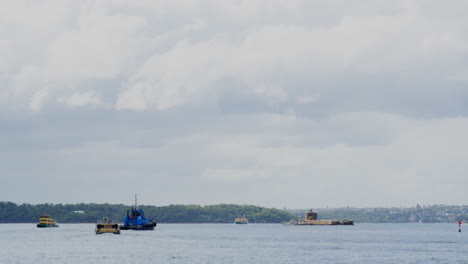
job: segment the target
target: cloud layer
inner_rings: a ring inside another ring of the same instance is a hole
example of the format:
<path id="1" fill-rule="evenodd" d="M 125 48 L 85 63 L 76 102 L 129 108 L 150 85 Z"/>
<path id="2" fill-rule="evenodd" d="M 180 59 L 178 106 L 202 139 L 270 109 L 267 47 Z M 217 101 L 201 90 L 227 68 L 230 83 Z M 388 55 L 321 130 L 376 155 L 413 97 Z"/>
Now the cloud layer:
<path id="1" fill-rule="evenodd" d="M 230 3 L 207 0 L 190 3 L 186 1 L 44 1 L 18 1 L 1 4 L 0 17 L 0 158 L 6 162 L 0 169 L 2 180 L 0 200 L 23 202 L 130 202 L 133 192 L 141 193 L 142 200 L 149 204 L 192 203 L 246 203 L 277 207 L 370 206 L 394 206 L 433 203 L 462 203 L 462 194 L 468 183 L 462 175 L 467 170 L 463 156 L 468 143 L 464 136 L 468 130 L 468 73 L 468 18 L 463 12 L 468 6 L 465 1 L 391 1 L 238 1 Z"/>

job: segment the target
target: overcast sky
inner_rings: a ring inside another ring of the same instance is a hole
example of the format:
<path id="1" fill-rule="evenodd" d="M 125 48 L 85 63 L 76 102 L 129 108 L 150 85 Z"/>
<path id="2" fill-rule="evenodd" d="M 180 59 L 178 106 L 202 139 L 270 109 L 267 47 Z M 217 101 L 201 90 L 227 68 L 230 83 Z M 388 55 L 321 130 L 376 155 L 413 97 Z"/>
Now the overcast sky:
<path id="1" fill-rule="evenodd" d="M 17 0 L 0 2 L 0 200 L 21 203 L 132 203 L 134 192 L 138 193 L 140 203 L 154 205 L 236 203 L 282 208 L 413 206 L 417 204 L 466 204 L 468 181 L 468 1 L 355 0 L 263 0 L 133 1 Z"/>

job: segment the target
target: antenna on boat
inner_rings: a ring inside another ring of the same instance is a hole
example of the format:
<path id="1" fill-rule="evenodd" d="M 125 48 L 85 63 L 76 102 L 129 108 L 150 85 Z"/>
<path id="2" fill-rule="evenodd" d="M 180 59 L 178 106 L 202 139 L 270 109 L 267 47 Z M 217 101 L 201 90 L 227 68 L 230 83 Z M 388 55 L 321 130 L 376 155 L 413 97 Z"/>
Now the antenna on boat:
<path id="1" fill-rule="evenodd" d="M 135 210 L 139 209 L 138 208 L 137 203 L 137 193 L 135 193 Z"/>

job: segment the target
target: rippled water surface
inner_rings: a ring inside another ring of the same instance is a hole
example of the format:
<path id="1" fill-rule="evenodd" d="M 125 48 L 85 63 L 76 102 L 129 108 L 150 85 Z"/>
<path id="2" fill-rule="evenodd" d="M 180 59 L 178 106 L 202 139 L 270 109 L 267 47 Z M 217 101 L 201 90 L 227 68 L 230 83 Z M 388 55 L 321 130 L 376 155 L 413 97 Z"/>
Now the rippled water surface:
<path id="1" fill-rule="evenodd" d="M 468 230 L 459 233 L 457 224 L 357 224 L 353 226 L 289 226 L 277 224 L 253 224 L 245 225 L 223 224 L 160 224 L 155 231 L 122 231 L 121 235 L 108 234 L 94 235 L 94 224 L 60 224 L 60 228 L 39 229 L 33 224 L 0 224 L 0 263 L 68 263 L 72 264 L 85 263 L 240 263 L 451 263 L 468 263 Z"/>

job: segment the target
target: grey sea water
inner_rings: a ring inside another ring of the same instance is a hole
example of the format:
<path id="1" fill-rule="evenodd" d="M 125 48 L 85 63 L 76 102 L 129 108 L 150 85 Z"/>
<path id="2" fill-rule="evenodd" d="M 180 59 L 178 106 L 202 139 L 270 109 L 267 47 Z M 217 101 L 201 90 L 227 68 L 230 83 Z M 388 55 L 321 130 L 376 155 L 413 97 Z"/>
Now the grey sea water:
<path id="1" fill-rule="evenodd" d="M 75 264 L 90 263 L 172 263 L 176 264 L 189 263 L 365 263 L 468 263 L 468 231 L 459 233 L 457 224 L 357 224 L 353 226 L 291 226 L 276 224 L 252 224 L 246 225 L 224 224 L 160 224 L 155 231 L 122 231 L 121 235 L 108 234 L 98 235 L 94 234 L 94 224 L 60 224 L 60 228 L 39 229 L 33 224 L 0 224 L 0 264 L 25 263 L 66 263 Z"/>

